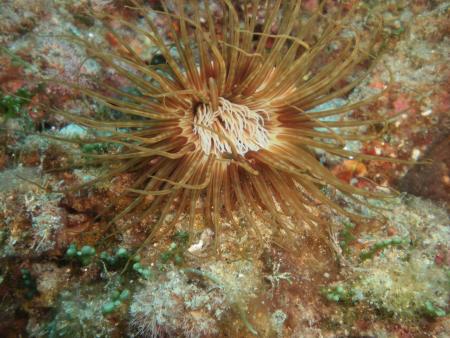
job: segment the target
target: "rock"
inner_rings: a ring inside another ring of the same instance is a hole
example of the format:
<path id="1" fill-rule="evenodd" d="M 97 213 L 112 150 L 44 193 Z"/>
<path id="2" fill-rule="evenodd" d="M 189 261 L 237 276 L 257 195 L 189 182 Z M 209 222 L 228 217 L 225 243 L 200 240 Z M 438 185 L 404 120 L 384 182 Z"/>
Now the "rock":
<path id="1" fill-rule="evenodd" d="M 436 201 L 440 201 L 445 203 L 448 209 L 450 209 L 450 133 L 446 133 L 430 147 L 424 158 L 430 160 L 431 164 L 417 164 L 411 168 L 407 174 L 399 181 L 398 186 L 399 189 L 414 195 L 424 197 Z"/>

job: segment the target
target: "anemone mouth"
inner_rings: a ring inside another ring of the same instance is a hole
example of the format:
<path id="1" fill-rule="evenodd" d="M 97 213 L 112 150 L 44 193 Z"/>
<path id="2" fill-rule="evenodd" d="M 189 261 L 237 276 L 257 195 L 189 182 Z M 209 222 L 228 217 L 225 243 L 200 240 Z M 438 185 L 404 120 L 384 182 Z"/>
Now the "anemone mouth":
<path id="1" fill-rule="evenodd" d="M 198 136 L 198 140 L 200 147 L 204 154 L 208 155 L 213 154 L 220 156 L 225 153 L 236 153 L 243 156 L 250 151 L 256 151 L 267 148 L 269 144 L 269 137 L 267 128 L 265 126 L 265 118 L 269 117 L 261 111 L 253 110 L 246 106 L 234 103 L 220 96 L 215 110 L 211 104 L 202 103 L 196 106 L 193 122 L 193 132 Z"/>

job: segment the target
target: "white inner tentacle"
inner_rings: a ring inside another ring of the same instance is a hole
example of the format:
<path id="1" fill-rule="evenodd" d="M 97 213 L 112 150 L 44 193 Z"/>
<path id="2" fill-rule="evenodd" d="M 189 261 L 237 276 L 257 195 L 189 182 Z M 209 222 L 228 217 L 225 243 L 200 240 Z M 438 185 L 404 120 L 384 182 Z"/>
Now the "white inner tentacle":
<path id="1" fill-rule="evenodd" d="M 208 155 L 212 153 L 219 155 L 223 153 L 232 153 L 232 148 L 229 143 L 232 142 L 238 154 L 243 155 L 250 151 L 257 151 L 268 146 L 269 140 L 267 129 L 264 126 L 264 120 L 262 112 L 251 110 L 246 106 L 233 103 L 219 96 L 219 103 L 217 111 L 213 111 L 211 105 L 202 104 L 198 107 L 194 117 L 193 132 L 198 135 L 201 147 L 204 153 Z M 220 137 L 221 134 L 227 137 Z"/>

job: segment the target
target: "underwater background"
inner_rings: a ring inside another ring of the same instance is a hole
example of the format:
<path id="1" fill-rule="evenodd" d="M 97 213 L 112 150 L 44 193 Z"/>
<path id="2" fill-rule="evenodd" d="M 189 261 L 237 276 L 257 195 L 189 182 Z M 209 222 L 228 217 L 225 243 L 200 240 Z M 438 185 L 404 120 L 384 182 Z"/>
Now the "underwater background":
<path id="1" fill-rule="evenodd" d="M 137 96 L 136 91 L 115 67 L 105 67 L 86 52 L 86 45 L 74 42 L 71 38 L 97 43 L 107 54 L 124 53 L 124 44 L 142 57 L 148 67 L 168 64 L 152 42 L 136 34 L 125 22 L 143 28 L 144 11 L 165 43 L 172 44 L 182 30 L 176 16 L 179 6 L 209 8 L 209 17 L 222 28 L 227 6 L 233 6 L 241 16 L 245 9 L 257 6 L 255 18 L 262 26 L 268 15 L 259 1 L 193 1 L 61 0 L 2 0 L 0 4 L 0 337 L 446 337 L 450 336 L 449 306 L 450 286 L 450 184 L 449 1 L 416 0 L 394 1 L 301 1 L 299 22 L 318 13 L 325 19 L 309 30 L 322 35 L 324 21 L 345 17 L 345 24 L 359 32 L 363 43 L 371 36 L 366 24 L 374 19 L 383 22 L 376 65 L 368 61 L 358 64 L 358 71 L 368 73 L 350 92 L 320 104 L 313 111 L 334 110 L 378 94 L 379 98 L 351 115 L 333 116 L 322 124 L 372 117 L 379 122 L 361 128 L 361 136 L 373 132 L 380 137 L 346 140 L 345 149 L 362 155 L 344 159 L 319 150 L 313 156 L 337 178 L 352 187 L 392 192 L 392 197 L 359 203 L 337 190 L 322 188 L 322 192 L 344 209 L 362 216 L 365 221 L 356 221 L 330 209 L 315 195 L 306 200 L 319 207 L 310 212 L 318 225 L 303 223 L 296 232 L 276 229 L 271 217 L 257 219 L 251 228 L 239 209 L 233 213 L 236 225 L 224 218 L 219 232 L 196 217 L 192 225 L 183 217 L 169 228 L 163 228 L 156 241 L 147 241 L 147 219 L 133 213 L 114 219 L 134 201 L 126 192 L 137 179 L 133 172 L 124 172 L 104 180 L 87 183 L 111 170 L 89 161 L 89 155 L 117 154 L 119 148 L 100 139 L 112 136 L 108 132 L 96 134 L 97 142 L 88 142 L 91 132 L 81 124 L 79 116 L 99 121 L 118 121 L 123 118 L 120 108 L 92 101 L 68 83 L 103 93 L 117 87 L 125 94 Z M 276 46 L 276 36 L 283 20 L 273 25 L 265 49 Z M 318 70 L 335 56 L 332 45 L 323 58 L 318 57 Z M 370 156 L 383 156 L 404 162 L 369 160 Z M 169 221 L 179 215 L 175 206 L 167 214 Z M 145 195 L 143 203 L 151 203 L 155 196 Z M 208 15 L 198 19 L 204 25 Z M 286 224 L 294 221 L 285 215 Z"/>

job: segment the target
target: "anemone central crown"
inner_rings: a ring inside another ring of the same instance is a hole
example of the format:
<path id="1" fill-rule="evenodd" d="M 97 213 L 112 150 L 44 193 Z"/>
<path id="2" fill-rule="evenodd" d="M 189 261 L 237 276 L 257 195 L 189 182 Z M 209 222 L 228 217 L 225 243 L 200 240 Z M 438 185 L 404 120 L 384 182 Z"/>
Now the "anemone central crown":
<path id="1" fill-rule="evenodd" d="M 250 151 L 257 151 L 268 146 L 269 141 L 268 132 L 264 125 L 264 118 L 260 111 L 255 111 L 244 105 L 233 103 L 222 97 L 218 97 L 218 108 L 213 110 L 212 105 L 203 103 L 198 106 L 195 112 L 193 124 L 193 132 L 198 135 L 201 148 L 204 153 L 208 155 L 212 153 L 218 155 L 235 151 L 240 155 L 244 155 Z"/>

